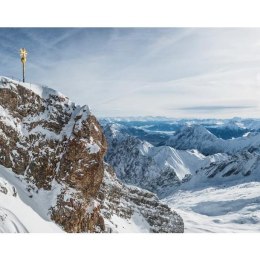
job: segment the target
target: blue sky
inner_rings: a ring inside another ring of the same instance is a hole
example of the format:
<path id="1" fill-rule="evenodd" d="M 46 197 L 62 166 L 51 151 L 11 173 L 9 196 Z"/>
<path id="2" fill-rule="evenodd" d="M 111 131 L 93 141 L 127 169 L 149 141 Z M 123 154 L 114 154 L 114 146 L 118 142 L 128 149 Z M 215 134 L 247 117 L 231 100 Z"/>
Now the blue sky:
<path id="1" fill-rule="evenodd" d="M 60 91 L 79 104 L 88 104 L 96 116 L 154 116 L 206 118 L 227 118 L 236 116 L 247 117 L 260 117 L 259 103 L 260 93 L 260 29 L 256 28 L 247 29 L 235 28 L 144 28 L 120 28 L 58 28 L 38 29 L 22 28 L 16 29 L 0 28 L 0 61 L 1 75 L 21 78 L 21 64 L 19 58 L 19 48 L 24 47 L 29 51 L 26 72 L 27 81 L 47 85 Z"/>

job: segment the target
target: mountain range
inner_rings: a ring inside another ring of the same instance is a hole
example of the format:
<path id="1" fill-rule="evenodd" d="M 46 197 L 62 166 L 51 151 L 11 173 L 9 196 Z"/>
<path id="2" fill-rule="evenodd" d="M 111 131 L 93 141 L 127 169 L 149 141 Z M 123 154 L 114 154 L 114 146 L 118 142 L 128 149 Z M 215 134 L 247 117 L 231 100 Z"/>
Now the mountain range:
<path id="1" fill-rule="evenodd" d="M 260 231 L 260 199 L 259 195 L 260 179 L 260 120 L 235 118 L 229 119 L 172 119 L 159 117 L 135 118 L 96 118 L 86 105 L 82 106 L 77 105 L 64 95 L 48 87 L 16 81 L 0 76 L 0 232 L 120 232 L 169 232 L 173 233 L 190 232 L 253 232 Z"/>
<path id="2" fill-rule="evenodd" d="M 141 187 L 156 193 L 163 202 L 174 208 L 184 218 L 185 232 L 236 232 L 259 231 L 260 216 L 259 205 L 260 198 L 257 191 L 260 181 L 260 156 L 259 149 L 260 135 L 257 129 L 252 129 L 238 138 L 223 139 L 216 136 L 203 125 L 193 124 L 186 124 L 169 136 L 165 143 L 155 146 L 133 135 L 127 134 L 125 130 L 126 124 L 110 120 L 103 127 L 108 143 L 108 152 L 104 159 L 113 166 L 117 175 L 123 182 Z"/>

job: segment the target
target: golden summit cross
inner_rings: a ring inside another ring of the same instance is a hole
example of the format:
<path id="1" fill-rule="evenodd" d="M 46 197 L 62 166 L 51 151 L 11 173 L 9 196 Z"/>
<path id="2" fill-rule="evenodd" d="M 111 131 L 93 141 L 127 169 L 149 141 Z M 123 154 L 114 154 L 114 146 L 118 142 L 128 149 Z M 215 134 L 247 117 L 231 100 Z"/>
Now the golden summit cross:
<path id="1" fill-rule="evenodd" d="M 25 82 L 25 64 L 27 60 L 27 52 L 25 48 L 21 48 L 20 51 L 20 55 L 22 64 L 23 72 L 23 82 Z"/>

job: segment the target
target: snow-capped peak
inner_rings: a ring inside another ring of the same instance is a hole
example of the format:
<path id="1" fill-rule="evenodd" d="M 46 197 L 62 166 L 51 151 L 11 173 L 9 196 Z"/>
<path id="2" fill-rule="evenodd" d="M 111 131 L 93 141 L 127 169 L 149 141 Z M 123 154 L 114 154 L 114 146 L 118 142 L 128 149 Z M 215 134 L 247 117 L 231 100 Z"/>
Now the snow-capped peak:
<path id="1" fill-rule="evenodd" d="M 40 97 L 44 99 L 46 99 L 50 97 L 51 96 L 56 96 L 69 100 L 66 96 L 59 92 L 53 89 L 46 86 L 39 85 L 30 83 L 23 82 L 9 78 L 4 76 L 0 76 L 0 88 L 10 88 L 14 90 L 17 90 L 17 86 L 21 86 L 33 92 Z"/>

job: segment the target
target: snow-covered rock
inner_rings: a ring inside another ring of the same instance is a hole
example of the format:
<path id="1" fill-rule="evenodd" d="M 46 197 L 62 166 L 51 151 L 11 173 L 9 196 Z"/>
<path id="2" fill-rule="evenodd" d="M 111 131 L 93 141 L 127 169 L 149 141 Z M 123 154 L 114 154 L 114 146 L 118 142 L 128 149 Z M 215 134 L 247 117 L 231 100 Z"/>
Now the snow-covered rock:
<path id="1" fill-rule="evenodd" d="M 4 224 L 0 227 L 3 232 L 39 232 L 54 232 L 63 230 L 67 232 L 116 232 L 121 230 L 116 227 L 133 224 L 137 228 L 132 231 L 161 232 L 183 232 L 183 223 L 180 217 L 149 192 L 125 187 L 115 177 L 111 178 L 108 186 L 107 167 L 103 160 L 107 147 L 106 141 L 101 128 L 98 122 L 87 106 L 80 106 L 76 105 L 60 93 L 46 87 L 14 81 L 5 77 L 0 77 L 0 145 L 0 195 L 3 202 L 0 202 L 1 216 Z M 114 210 L 118 205 L 114 198 L 116 196 L 122 205 L 122 210 Z M 129 211 L 127 215 L 123 215 L 123 211 Z M 25 218 L 23 214 L 28 214 L 29 218 Z M 28 221 L 32 222 L 31 226 Z"/>
<path id="2" fill-rule="evenodd" d="M 105 224 L 108 230 L 115 232 L 141 232 L 170 233 L 174 232 L 181 233 L 184 229 L 184 224 L 182 219 L 175 211 L 170 209 L 167 205 L 159 201 L 158 197 L 154 193 L 148 192 L 135 186 L 124 185 L 117 179 L 111 167 L 107 167 L 105 171 L 104 180 L 101 186 L 98 198 L 100 203 L 101 212 L 105 220 Z"/>

